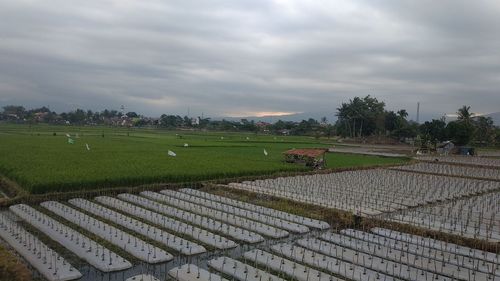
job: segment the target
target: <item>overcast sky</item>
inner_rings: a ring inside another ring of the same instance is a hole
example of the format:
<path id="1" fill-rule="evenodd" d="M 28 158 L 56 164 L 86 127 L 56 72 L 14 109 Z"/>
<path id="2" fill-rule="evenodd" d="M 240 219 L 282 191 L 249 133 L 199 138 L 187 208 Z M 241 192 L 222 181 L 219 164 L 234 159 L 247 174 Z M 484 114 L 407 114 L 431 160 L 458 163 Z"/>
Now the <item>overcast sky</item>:
<path id="1" fill-rule="evenodd" d="M 186 114 L 212 116 L 240 116 L 295 112 L 334 112 L 340 103 L 356 96 L 372 95 L 386 102 L 389 109 L 406 108 L 414 119 L 417 101 L 421 102 L 421 115 L 425 119 L 453 112 L 463 104 L 471 105 L 473 111 L 483 113 L 500 111 L 500 0 L 416 0 L 412 1 L 354 0 L 339 1 L 329 0 L 308 1 L 304 0 L 79 0 L 0 0 L 0 105 L 21 104 L 29 107 L 48 106 L 57 111 L 81 108 L 99 110 L 106 108 L 117 109 L 123 104 L 127 111 L 134 111 L 150 116 L 157 116 L 163 113 Z"/>

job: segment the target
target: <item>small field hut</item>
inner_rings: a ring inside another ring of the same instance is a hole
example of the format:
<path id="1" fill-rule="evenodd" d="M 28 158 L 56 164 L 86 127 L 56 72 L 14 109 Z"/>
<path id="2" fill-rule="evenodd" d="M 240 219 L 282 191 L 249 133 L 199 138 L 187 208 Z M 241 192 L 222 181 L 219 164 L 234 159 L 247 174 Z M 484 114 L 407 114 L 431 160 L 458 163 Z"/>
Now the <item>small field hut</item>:
<path id="1" fill-rule="evenodd" d="M 310 167 L 316 168 L 316 169 L 325 167 L 326 164 L 324 156 L 328 149 L 318 148 L 310 148 L 308 149 L 295 149 L 289 150 L 284 152 L 285 160 L 288 163 L 300 163 Z"/>

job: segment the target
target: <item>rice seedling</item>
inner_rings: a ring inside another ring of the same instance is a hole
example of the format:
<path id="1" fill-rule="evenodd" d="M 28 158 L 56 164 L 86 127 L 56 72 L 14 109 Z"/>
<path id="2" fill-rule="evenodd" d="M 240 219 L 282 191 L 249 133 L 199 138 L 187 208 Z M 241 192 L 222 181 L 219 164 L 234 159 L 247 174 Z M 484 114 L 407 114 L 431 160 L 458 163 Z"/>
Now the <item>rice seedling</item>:
<path id="1" fill-rule="evenodd" d="M 131 133 L 119 128 L 85 128 L 58 126 L 45 126 L 35 127 L 33 134 L 26 129 L 7 129 L 0 124 L 0 131 L 6 132 L 0 139 L 0 173 L 17 183 L 30 192 L 35 193 L 60 192 L 83 189 L 97 189 L 105 187 L 141 185 L 150 183 L 195 181 L 233 177 L 265 175 L 281 172 L 298 172 L 311 170 L 303 166 L 284 162 L 282 152 L 292 148 L 325 147 L 331 146 L 313 138 L 285 136 L 274 139 L 274 136 L 262 135 L 253 135 L 249 141 L 245 139 L 246 134 L 228 133 L 220 140 L 221 133 L 187 132 L 176 132 L 157 130 L 132 130 Z M 327 156 L 327 165 L 332 168 L 395 163 L 401 163 L 406 160 L 377 157 L 334 154 Z M 80 138 L 73 138 L 74 144 L 68 144 L 66 133 L 73 137 L 77 132 Z M 175 153 L 175 157 L 168 156 L 169 150 Z M 189 141 L 189 147 L 183 146 Z M 262 153 L 265 148 L 267 155 Z"/>

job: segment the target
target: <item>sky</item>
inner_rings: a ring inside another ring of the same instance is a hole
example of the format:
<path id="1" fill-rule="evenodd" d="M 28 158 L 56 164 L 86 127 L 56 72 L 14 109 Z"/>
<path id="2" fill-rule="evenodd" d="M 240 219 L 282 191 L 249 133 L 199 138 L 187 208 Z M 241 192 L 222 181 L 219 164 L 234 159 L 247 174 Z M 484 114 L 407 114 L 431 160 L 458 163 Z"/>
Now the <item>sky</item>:
<path id="1" fill-rule="evenodd" d="M 389 110 L 407 109 L 413 120 L 420 101 L 421 119 L 438 118 L 468 104 L 474 113 L 500 112 L 500 0 L 432 0 L 396 1 L 374 0 L 317 1 L 299 0 L 97 0 L 0 0 L 0 105 L 21 104 L 28 108 L 46 106 L 56 111 L 66 111 L 80 108 L 96 110 L 124 108 L 148 116 L 158 116 L 164 113 L 197 116 L 251 116 L 276 115 L 300 112 L 335 112 L 339 105 L 356 96 L 371 95 L 386 103 Z"/>

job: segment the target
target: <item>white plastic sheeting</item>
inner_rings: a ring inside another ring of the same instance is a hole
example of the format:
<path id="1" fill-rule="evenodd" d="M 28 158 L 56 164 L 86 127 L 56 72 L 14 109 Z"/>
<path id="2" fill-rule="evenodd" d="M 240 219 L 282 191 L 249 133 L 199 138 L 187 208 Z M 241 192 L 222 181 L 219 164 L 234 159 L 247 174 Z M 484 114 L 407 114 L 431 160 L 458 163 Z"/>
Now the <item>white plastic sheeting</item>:
<path id="1" fill-rule="evenodd" d="M 234 225 L 243 228 L 250 230 L 271 238 L 282 238 L 290 235 L 287 231 L 262 223 L 245 218 L 229 213 L 216 210 L 189 202 L 158 193 L 146 191 L 140 194 L 151 199 L 156 200 L 181 209 L 202 215 Z"/>
<path id="2" fill-rule="evenodd" d="M 228 257 L 223 256 L 208 261 L 208 265 L 212 268 L 223 273 L 228 275 L 232 277 L 236 280 L 243 281 L 285 281 L 285 280 L 267 272 L 236 260 Z"/>
<path id="3" fill-rule="evenodd" d="M 414 254 L 407 252 L 390 248 L 373 243 L 334 233 L 328 233 L 321 236 L 321 238 L 333 243 L 315 240 L 310 241 L 319 247 L 330 248 L 341 248 L 348 249 L 344 252 L 358 253 L 358 255 L 371 256 L 375 259 L 379 258 L 392 263 L 400 264 L 400 267 L 405 266 L 436 274 L 435 279 L 443 280 L 456 279 L 469 281 L 470 276 L 474 276 L 480 280 L 488 280 L 495 277 L 486 273 L 480 272 L 473 269 L 464 268 L 448 262 Z M 449 277 L 445 279 L 444 276 Z"/>
<path id="4" fill-rule="evenodd" d="M 309 266 L 317 268 L 330 273 L 337 274 L 347 279 L 358 281 L 395 281 L 400 279 L 392 277 L 370 269 L 330 256 L 325 255 L 302 247 L 289 244 L 277 244 L 271 247 L 272 251 L 282 256 Z"/>
<path id="5" fill-rule="evenodd" d="M 172 260 L 173 256 L 165 251 L 148 243 L 117 228 L 94 218 L 61 203 L 54 201 L 47 201 L 40 204 L 43 207 L 56 214 L 101 238 L 120 248 L 140 260 L 150 263 L 158 263 Z"/>
<path id="6" fill-rule="evenodd" d="M 468 195 L 472 195 L 500 188 L 500 182 L 467 179 L 380 169 L 349 171 L 337 173 L 309 175 L 292 177 L 283 177 L 271 179 L 251 181 L 229 184 L 230 187 L 289 199 L 310 204 L 350 211 L 362 215 L 374 215 L 447 199 L 452 199 Z"/>
<path id="7" fill-rule="evenodd" d="M 499 264 L 460 254 L 456 252 L 450 252 L 443 248 L 437 249 L 428 247 L 422 244 L 414 244 L 410 242 L 395 239 L 375 234 L 352 229 L 345 229 L 341 231 L 341 234 L 369 242 L 375 246 L 382 246 L 402 252 L 410 253 L 415 255 L 432 259 L 445 263 L 449 263 L 454 265 L 472 270 L 494 275 L 500 276 Z M 325 234 L 327 237 L 329 234 Z"/>
<path id="8" fill-rule="evenodd" d="M 302 239 L 297 241 L 297 244 L 308 249 L 344 260 L 358 265 L 367 268 L 404 280 L 417 280 L 430 281 L 434 280 L 447 281 L 451 281 L 452 279 L 441 275 L 417 268 L 413 266 L 409 266 L 401 262 L 394 261 L 384 258 L 365 253 L 361 251 L 351 249 L 316 239 Z"/>
<path id="9" fill-rule="evenodd" d="M 188 188 L 178 190 L 182 192 L 199 197 L 230 205 L 236 207 L 257 212 L 266 215 L 273 217 L 281 218 L 281 219 L 293 222 L 317 229 L 322 229 L 322 230 L 330 228 L 330 225 L 326 222 L 297 215 L 253 204 L 248 203 L 241 201 L 197 190 Z"/>
<path id="10" fill-rule="evenodd" d="M 252 220 L 261 222 L 265 224 L 270 225 L 295 233 L 303 234 L 309 232 L 309 228 L 303 225 L 288 221 L 282 219 L 259 213 L 255 211 L 240 208 L 209 199 L 202 198 L 198 197 L 188 194 L 171 190 L 162 190 L 161 193 L 168 196 L 177 198 L 178 199 L 207 207 L 213 209 L 232 214 Z"/>
<path id="11" fill-rule="evenodd" d="M 230 281 L 218 275 L 210 272 L 193 264 L 186 264 L 172 269 L 167 273 L 170 277 L 178 281 Z"/>
<path id="12" fill-rule="evenodd" d="M 0 237 L 5 241 L 13 248 L 43 276 L 50 281 L 61 281 L 72 280 L 80 278 L 82 274 L 56 252 L 39 240 L 38 238 L 27 231 L 21 226 L 15 222 L 9 219 L 4 215 L 0 214 Z"/>
<path id="13" fill-rule="evenodd" d="M 466 256 L 471 258 L 488 262 L 500 265 L 500 254 L 497 254 L 467 247 L 431 238 L 410 234 L 388 229 L 380 228 L 372 228 L 371 231 L 376 234 L 386 237 L 391 238 L 396 240 L 414 244 L 434 249 L 441 250 L 460 255 Z"/>
<path id="14" fill-rule="evenodd" d="M 470 165 L 487 166 L 496 167 L 500 167 L 500 159 L 490 158 L 479 157 L 463 156 L 420 156 L 415 159 L 426 161 L 436 161 L 436 158 L 439 162 L 448 163 L 453 163 Z"/>
<path id="15" fill-rule="evenodd" d="M 78 198 L 69 200 L 68 202 L 86 211 L 110 221 L 121 226 L 143 235 L 153 240 L 161 243 L 168 247 L 185 255 L 193 255 L 206 252 L 206 249 L 202 246 L 190 241 L 169 233 L 158 228 L 115 211 L 94 203 L 87 200 Z"/>
<path id="16" fill-rule="evenodd" d="M 237 227 L 196 214 L 189 212 L 163 204 L 154 201 L 146 198 L 130 194 L 120 194 L 118 197 L 123 200 L 139 205 L 166 215 L 172 217 L 188 222 L 191 224 L 213 231 L 222 233 L 238 240 L 250 243 L 256 243 L 264 241 L 264 238 L 260 235 L 242 228 Z"/>
<path id="17" fill-rule="evenodd" d="M 55 241 L 59 243 L 70 251 L 96 268 L 102 271 L 106 272 L 123 270 L 131 267 L 133 265 L 130 262 L 96 242 L 44 214 L 29 206 L 22 204 L 10 206 L 11 211 L 24 220 Z"/>
<path id="18" fill-rule="evenodd" d="M 261 250 L 255 249 L 247 252 L 243 255 L 246 260 L 256 263 L 274 272 L 279 272 L 285 274 L 293 280 L 302 281 L 337 281 L 342 280 L 334 276 L 317 270 L 288 259 L 283 258 L 273 254 Z"/>
<path id="19" fill-rule="evenodd" d="M 195 239 L 195 240 L 219 249 L 227 249 L 237 247 L 236 243 L 223 237 L 177 220 L 175 220 L 160 214 L 115 198 L 104 196 L 94 198 L 98 202 L 124 212 L 146 220 L 169 230 L 189 236 Z"/>
<path id="20" fill-rule="evenodd" d="M 487 193 L 479 196 L 467 197 L 447 202 L 443 204 L 439 204 L 401 211 L 387 216 L 391 220 L 399 222 L 406 223 L 430 229 L 471 238 L 487 240 L 494 242 L 500 242 L 500 192 Z"/>
<path id="21" fill-rule="evenodd" d="M 425 173 L 432 173 L 445 175 L 458 176 L 463 176 L 476 178 L 487 179 L 500 180 L 500 169 L 464 166 L 436 163 L 424 162 L 408 165 L 393 167 L 394 170 L 409 171 Z"/>

